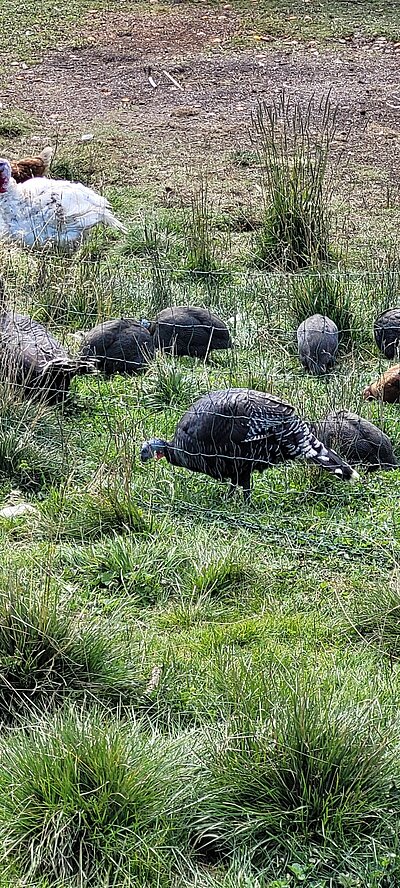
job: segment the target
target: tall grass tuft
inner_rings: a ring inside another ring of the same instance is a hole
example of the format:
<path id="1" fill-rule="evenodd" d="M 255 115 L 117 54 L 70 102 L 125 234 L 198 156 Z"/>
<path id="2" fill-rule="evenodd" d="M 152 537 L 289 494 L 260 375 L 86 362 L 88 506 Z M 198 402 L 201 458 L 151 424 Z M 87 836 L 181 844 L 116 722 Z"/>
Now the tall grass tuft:
<path id="1" fill-rule="evenodd" d="M 194 372 L 177 359 L 165 355 L 161 353 L 154 360 L 146 376 L 143 386 L 142 402 L 147 408 L 158 411 L 167 408 L 188 408 L 193 401 L 203 392 L 207 390 L 206 378 Z"/>
<path id="2" fill-rule="evenodd" d="M 69 452 L 68 437 L 64 432 L 60 416 L 43 401 L 32 401 L 25 399 L 23 392 L 19 386 L 11 381 L 0 381 L 0 476 L 10 478 L 25 487 L 36 487 L 59 480 L 67 475 L 69 468 Z"/>
<path id="3" fill-rule="evenodd" d="M 369 275 L 369 286 L 373 296 L 374 304 L 376 307 L 376 314 L 399 306 L 400 292 L 400 265 L 398 244 L 394 244 L 388 250 L 383 260 L 375 261 L 372 265 L 371 271 Z"/>
<path id="4" fill-rule="evenodd" d="M 391 828 L 387 818 L 389 807 L 392 817 L 399 817 L 399 797 L 392 795 L 392 778 L 397 769 L 390 728 L 377 734 L 373 719 L 367 708 L 351 711 L 328 695 L 294 690 L 281 693 L 267 720 L 240 714 L 214 737 L 211 731 L 206 737 L 205 750 L 209 749 L 207 766 L 204 775 L 204 795 L 199 804 L 195 824 L 198 843 L 205 853 L 223 855 L 245 850 L 256 865 L 265 866 L 275 856 L 289 859 L 296 849 L 310 852 L 314 847 L 323 860 L 339 859 L 350 843 L 355 850 L 363 844 L 368 845 L 372 837 L 391 836 Z"/>
<path id="5" fill-rule="evenodd" d="M 185 241 L 185 266 L 188 271 L 202 279 L 207 283 L 216 282 L 221 271 L 221 264 L 218 254 L 218 247 L 214 233 L 214 208 L 210 197 L 206 178 L 202 176 L 199 187 L 192 197 L 189 210 L 186 216 L 184 233 Z"/>
<path id="6" fill-rule="evenodd" d="M 315 314 L 327 315 L 338 327 L 340 341 L 347 342 L 352 339 L 354 332 L 354 321 L 351 298 L 351 285 L 347 276 L 314 270 L 306 274 L 291 277 L 289 283 L 289 292 L 290 308 L 295 328 L 308 317 Z"/>
<path id="7" fill-rule="evenodd" d="M 335 135 L 337 110 L 332 105 L 329 96 L 316 105 L 312 97 L 303 109 L 299 101 L 291 100 L 283 89 L 278 98 L 270 103 L 261 102 L 253 119 L 253 126 L 258 146 L 262 175 L 262 184 L 265 208 L 263 225 L 256 237 L 256 259 L 266 267 L 280 267 L 286 270 L 296 270 L 331 258 L 331 216 L 329 206 L 330 184 L 328 173 L 328 164 L 331 146 Z"/>
<path id="8" fill-rule="evenodd" d="M 0 722 L 8 723 L 32 710 L 42 712 L 59 704 L 69 696 L 114 701 L 137 698 L 139 685 L 126 653 L 122 651 L 117 635 L 110 637 L 110 626 L 106 631 L 92 621 L 86 624 L 76 612 L 74 604 L 60 592 L 45 586 L 40 592 L 13 579 L 0 597 Z"/>
<path id="9" fill-rule="evenodd" d="M 124 724 L 106 717 L 100 710 L 88 712 L 71 709 L 9 738 L 0 766 L 2 797 L 0 804 L 0 834 L 4 861 L 13 864 L 16 860 L 23 875 L 37 878 L 46 875 L 52 880 L 76 879 L 78 884 L 93 885 L 122 884 L 131 877 L 129 884 L 160 888 L 169 885 L 178 841 L 182 838 L 186 798 L 190 793 L 190 775 L 185 773 L 186 755 L 183 742 L 155 735 L 145 735 L 133 724 Z M 118 872 L 121 881 L 112 882 Z"/>
<path id="10" fill-rule="evenodd" d="M 345 610 L 345 615 L 351 634 L 355 633 L 357 639 L 363 639 L 370 645 L 376 646 L 393 661 L 400 659 L 400 583 L 398 575 L 392 581 L 381 584 L 378 597 L 375 589 L 363 588 L 362 594 L 350 611 Z"/>
<path id="11" fill-rule="evenodd" d="M 37 256 L 37 277 L 36 284 L 31 293 L 31 314 L 41 323 L 60 328 L 67 327 L 75 331 L 90 328 L 105 318 L 111 316 L 114 310 L 113 303 L 115 284 L 111 270 L 107 264 L 102 264 L 99 260 L 91 261 L 80 254 L 79 260 L 71 259 L 56 255 L 50 256 L 43 252 Z M 100 232 L 92 237 L 104 237 L 104 233 Z"/>
<path id="12" fill-rule="evenodd" d="M 171 283 L 170 274 L 167 266 L 170 249 L 168 234 L 165 228 L 161 228 L 156 224 L 145 223 L 143 232 L 146 249 L 150 264 L 151 280 L 151 293 L 149 303 L 149 312 L 153 315 L 167 307 L 171 299 Z"/>
<path id="13" fill-rule="evenodd" d="M 40 527 L 46 538 L 70 540 L 84 540 L 95 539 L 105 534 L 113 534 L 123 532 L 145 534 L 151 531 L 151 524 L 141 510 L 125 491 L 114 484 L 97 490 L 73 489 L 66 485 L 50 490 L 48 497 L 41 505 L 41 514 Z"/>

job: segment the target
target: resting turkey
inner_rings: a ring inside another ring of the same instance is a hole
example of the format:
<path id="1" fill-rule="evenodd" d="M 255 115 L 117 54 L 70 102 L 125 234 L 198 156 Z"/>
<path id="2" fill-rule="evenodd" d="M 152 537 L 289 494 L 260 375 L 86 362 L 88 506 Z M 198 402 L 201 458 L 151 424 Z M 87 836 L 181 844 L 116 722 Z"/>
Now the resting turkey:
<path id="1" fill-rule="evenodd" d="M 156 438 L 144 443 L 141 450 L 141 461 L 146 462 L 153 457 L 158 458 L 165 457 L 171 465 L 184 467 L 191 471 L 203 473 L 221 481 L 228 480 L 232 486 L 241 486 L 246 500 L 250 497 L 251 475 L 253 471 L 263 472 L 272 465 L 288 460 L 303 458 L 334 474 L 342 480 L 356 481 L 359 475 L 333 451 L 326 448 L 314 435 L 307 424 L 295 414 L 293 407 L 270 394 L 242 388 L 211 392 L 204 396 L 191 406 L 176 427 L 174 438 L 169 442 Z"/>
<path id="2" fill-rule="evenodd" d="M 49 245 L 71 250 L 81 244 L 94 226 L 101 224 L 125 231 L 124 226 L 113 214 L 109 203 L 105 198 L 80 183 L 36 177 L 19 184 L 12 179 L 10 162 L 0 158 L 0 236 L 26 247 L 42 247 Z"/>
<path id="3" fill-rule="evenodd" d="M 117 319 L 103 322 L 85 334 L 81 346 L 80 353 L 83 358 L 93 357 L 97 359 L 98 365 L 106 375 L 121 373 L 135 374 L 145 370 L 154 353 L 154 344 L 151 335 L 136 319 Z"/>
<path id="4" fill-rule="evenodd" d="M 3 311 L 0 315 L 0 347 L 1 351 L 0 370 L 1 376 L 21 387 L 25 396 L 36 397 L 53 403 L 63 399 L 74 376 L 96 372 L 95 362 L 72 357 L 64 347 L 48 331 L 45 327 L 30 317 L 21 315 L 12 311 Z M 2 286 L 0 281 L 0 292 Z"/>
<path id="5" fill-rule="evenodd" d="M 354 463 L 364 465 L 369 472 L 380 469 L 390 469 L 398 467 L 390 439 L 384 432 L 372 423 L 356 414 L 345 410 L 341 410 L 327 415 L 325 419 L 309 425 L 316 436 L 328 447 L 334 447 L 340 455 Z"/>
<path id="6" fill-rule="evenodd" d="M 163 309 L 156 317 L 153 323 L 143 320 L 143 325 L 148 327 L 153 337 L 156 348 L 173 353 L 178 356 L 188 356 L 205 359 L 212 350 L 228 349 L 232 347 L 232 343 L 228 328 L 224 322 L 209 310 L 200 307 L 180 306 Z"/>

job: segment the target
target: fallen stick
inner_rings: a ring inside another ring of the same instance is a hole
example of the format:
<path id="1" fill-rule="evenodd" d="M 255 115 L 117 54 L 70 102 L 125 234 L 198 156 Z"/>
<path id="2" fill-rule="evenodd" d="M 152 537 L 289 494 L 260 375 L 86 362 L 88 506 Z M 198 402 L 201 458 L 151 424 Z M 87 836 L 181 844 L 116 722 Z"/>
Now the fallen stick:
<path id="1" fill-rule="evenodd" d="M 178 88 L 183 91 L 184 91 L 184 87 L 169 73 L 165 70 L 162 70 L 162 73 Z"/>

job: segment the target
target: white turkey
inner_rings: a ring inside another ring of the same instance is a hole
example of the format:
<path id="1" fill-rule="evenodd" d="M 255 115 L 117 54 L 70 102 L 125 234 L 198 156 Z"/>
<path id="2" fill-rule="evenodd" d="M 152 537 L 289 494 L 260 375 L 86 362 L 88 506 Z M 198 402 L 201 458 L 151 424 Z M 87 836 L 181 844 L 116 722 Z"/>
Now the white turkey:
<path id="1" fill-rule="evenodd" d="M 109 202 L 102 196 L 82 184 L 61 180 L 55 180 L 39 177 L 31 178 L 25 182 L 18 184 L 12 179 L 10 162 L 0 158 L 0 236 L 26 247 L 43 247 L 49 245 L 68 250 L 78 247 L 85 239 L 93 227 L 99 224 L 107 225 L 122 231 L 127 230 L 113 214 Z"/>
<path id="2" fill-rule="evenodd" d="M 165 457 L 171 465 L 183 467 L 191 471 L 203 473 L 221 481 L 229 480 L 232 486 L 242 486 L 246 501 L 250 497 L 251 475 L 253 471 L 263 472 L 271 466 L 284 461 L 303 458 L 336 475 L 339 479 L 353 482 L 360 478 L 358 474 L 332 450 L 325 447 L 315 436 L 308 425 L 296 415 L 293 407 L 270 394 L 242 388 L 209 392 L 192 405 L 177 425 L 173 439 L 169 442 L 156 438 L 145 442 L 141 449 L 141 461 L 146 462 L 153 457 L 158 459 Z"/>

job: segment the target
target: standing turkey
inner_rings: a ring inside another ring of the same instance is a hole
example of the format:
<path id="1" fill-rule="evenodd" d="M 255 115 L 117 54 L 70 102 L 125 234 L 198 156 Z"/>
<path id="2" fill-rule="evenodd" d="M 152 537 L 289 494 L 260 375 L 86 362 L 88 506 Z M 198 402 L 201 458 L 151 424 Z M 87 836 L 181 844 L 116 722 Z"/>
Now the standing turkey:
<path id="1" fill-rule="evenodd" d="M 66 250 L 75 249 L 85 240 L 93 227 L 99 224 L 108 225 L 122 231 L 126 230 L 122 224 L 112 213 L 110 205 L 106 199 L 92 190 L 79 183 L 36 177 L 17 185 L 11 176 L 11 167 L 9 161 L 0 158 L 0 236 L 26 247 L 43 247 L 48 245 Z"/>
<path id="2" fill-rule="evenodd" d="M 382 351 L 386 358 L 392 360 L 399 356 L 400 346 L 400 308 L 394 308 L 383 312 L 376 320 L 374 324 L 374 335 L 377 346 Z"/>
<path id="3" fill-rule="evenodd" d="M 339 343 L 337 326 L 329 317 L 318 314 L 314 314 L 301 323 L 297 331 L 298 350 L 301 363 L 308 372 L 314 375 L 321 375 L 325 374 L 334 367 Z"/>
<path id="4" fill-rule="evenodd" d="M 333 448 L 342 456 L 354 464 L 362 464 L 370 471 L 396 468 L 397 464 L 390 439 L 374 424 L 352 412 L 343 410 L 328 414 L 326 418 L 316 423 L 309 424 L 312 430 L 318 438 L 326 447 Z"/>
<path id="5" fill-rule="evenodd" d="M 242 388 L 209 392 L 192 405 L 177 425 L 174 437 L 169 443 L 161 439 L 152 439 L 144 443 L 141 450 L 141 461 L 146 462 L 153 457 L 165 457 L 170 464 L 208 475 L 219 481 L 229 480 L 232 486 L 239 486 L 243 488 L 245 500 L 249 499 L 252 471 L 262 472 L 277 463 L 302 457 L 334 474 L 342 480 L 356 481 L 359 475 L 333 451 L 326 448 L 314 435 L 307 424 L 296 415 L 293 407 L 270 394 Z"/>
<path id="6" fill-rule="evenodd" d="M 364 389 L 363 394 L 364 399 L 369 400 L 380 400 L 389 403 L 396 403 L 400 401 L 400 364 L 396 364 L 391 367 L 380 376 L 376 381 L 372 383 Z"/>
<path id="7" fill-rule="evenodd" d="M 141 322 L 148 327 L 153 337 L 156 348 L 160 349 L 178 356 L 188 356 L 202 359 L 206 359 L 212 350 L 228 349 L 232 347 L 232 343 L 228 328 L 222 320 L 208 310 L 198 307 L 177 306 L 164 309 L 159 313 L 151 324 L 147 321 Z"/>
<path id="8" fill-rule="evenodd" d="M 107 376 L 117 373 L 135 374 L 145 370 L 149 362 L 154 355 L 154 343 L 152 337 L 139 321 L 132 319 L 117 319 L 103 322 L 85 334 L 80 349 L 81 358 L 96 358 L 98 366 Z"/>
<path id="9" fill-rule="evenodd" d="M 38 397 L 49 403 L 55 403 L 63 399 L 69 388 L 71 380 L 77 375 L 96 373 L 95 362 L 72 357 L 64 347 L 48 331 L 45 327 L 30 317 L 10 311 L 2 310 L 0 314 L 0 377 L 19 386 L 26 397 Z M 4 283 L 0 279 L 0 304 L 4 298 Z"/>

